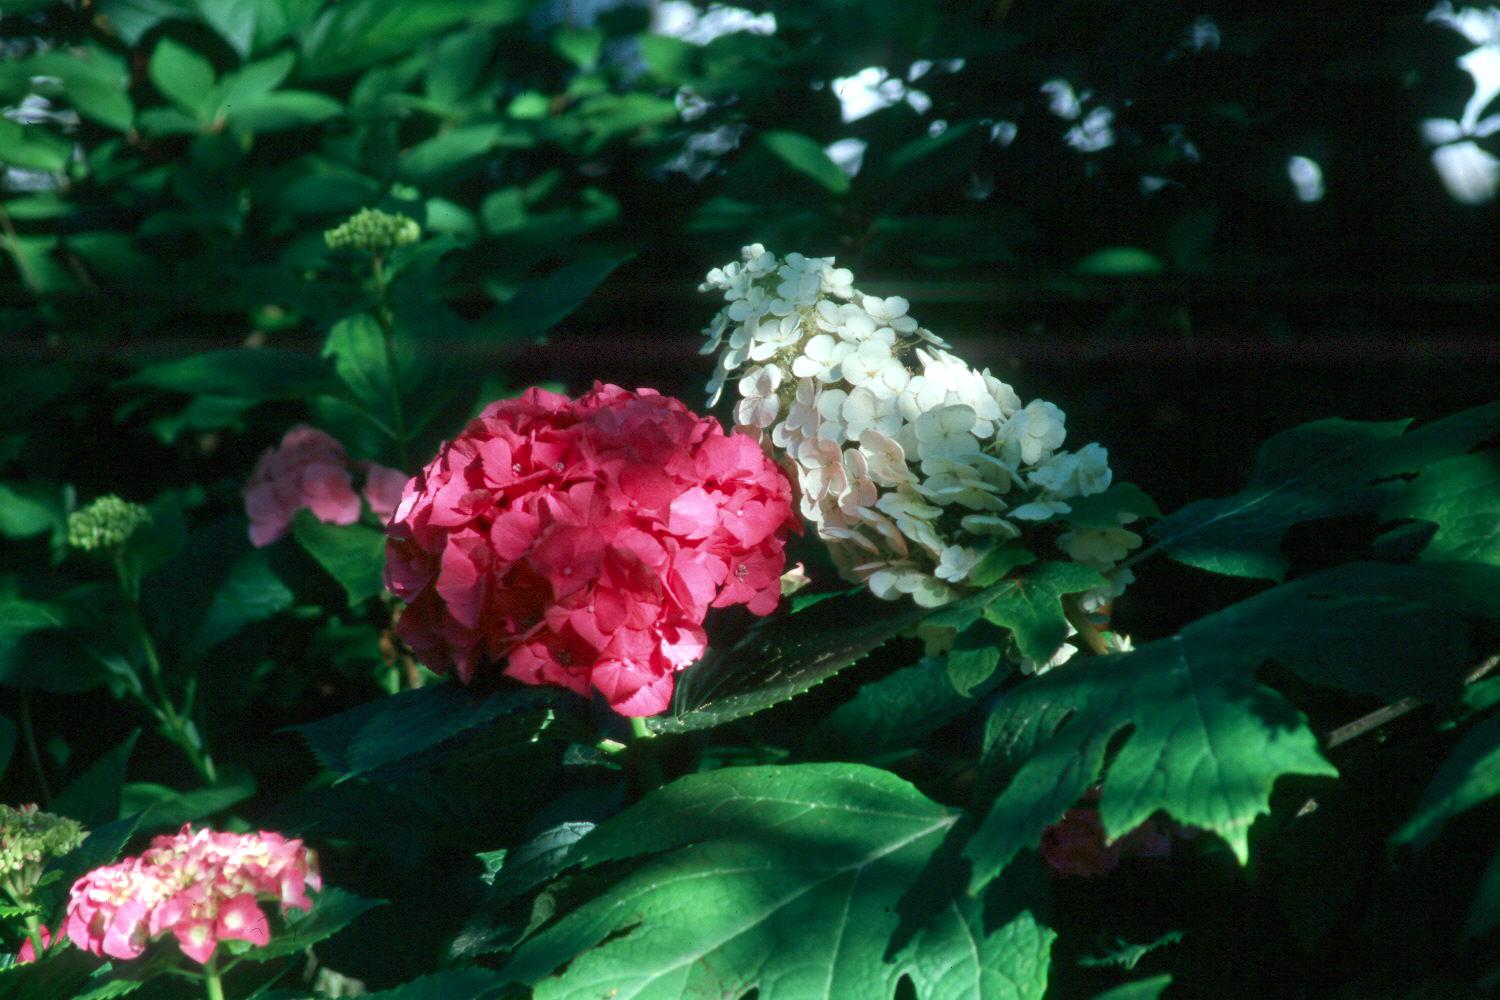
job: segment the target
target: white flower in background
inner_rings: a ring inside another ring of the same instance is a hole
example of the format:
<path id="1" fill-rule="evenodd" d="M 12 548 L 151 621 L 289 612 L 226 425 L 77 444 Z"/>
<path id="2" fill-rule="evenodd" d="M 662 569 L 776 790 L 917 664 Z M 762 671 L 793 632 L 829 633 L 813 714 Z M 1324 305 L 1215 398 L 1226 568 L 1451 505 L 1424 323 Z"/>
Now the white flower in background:
<path id="1" fill-rule="evenodd" d="M 1500 161 L 1474 141 L 1500 133 L 1500 114 L 1483 115 L 1500 93 L 1500 7 L 1455 9 L 1451 3 L 1443 2 L 1435 6 L 1426 17 L 1429 22 L 1441 24 L 1460 33 L 1477 47 L 1458 59 L 1456 64 L 1473 78 L 1474 91 L 1457 119 L 1427 119 L 1420 124 L 1423 139 L 1436 147 L 1431 154 L 1434 167 L 1451 197 L 1464 204 L 1481 204 L 1494 198 L 1500 185 Z"/>
<path id="2" fill-rule="evenodd" d="M 756 14 L 743 8 L 713 4 L 705 10 L 685 0 L 665 0 L 655 6 L 652 27 L 653 33 L 678 38 L 693 44 L 705 45 L 717 38 L 738 32 L 762 35 L 773 35 L 778 27 L 773 13 Z"/>
<path id="3" fill-rule="evenodd" d="M 773 365 L 754 369 L 740 380 L 739 388 L 742 398 L 736 408 L 737 423 L 742 426 L 763 429 L 771 426 L 780 410 L 780 400 L 776 392 L 782 381 L 782 370 Z"/>
<path id="4" fill-rule="evenodd" d="M 1084 564 L 1106 569 L 1125 558 L 1129 552 L 1142 544 L 1141 535 L 1121 527 L 1089 528 L 1075 528 L 1058 536 L 1057 543 L 1060 548 L 1076 561 Z"/>
<path id="5" fill-rule="evenodd" d="M 848 269 L 835 267 L 832 259 L 790 254 L 781 259 L 754 243 L 742 249 L 741 260 L 710 271 L 700 289 L 724 295 L 724 305 L 704 330 L 708 350 L 717 357 L 710 394 L 731 382 L 739 389 L 733 413 L 740 428 L 757 433 L 782 455 L 798 483 L 800 509 L 824 541 L 840 574 L 888 600 L 909 597 L 923 607 L 937 606 L 973 589 L 972 571 L 995 548 L 1038 544 L 1038 554 L 1061 552 L 1107 574 L 1108 584 L 1085 596 L 1094 608 L 1113 599 L 1131 578 L 1115 566 L 1141 539 L 1134 531 L 1069 524 L 1070 500 L 1104 493 L 1113 481 L 1106 450 L 1095 443 L 1065 452 L 1066 416 L 1047 400 L 1023 401 L 1013 388 L 987 371 L 974 370 L 912 316 L 908 299 L 862 294 Z M 1054 662 L 1072 654 L 1066 645 Z"/>
<path id="6" fill-rule="evenodd" d="M 982 554 L 976 550 L 955 546 L 948 546 L 942 550 L 935 575 L 941 579 L 956 583 L 964 580 L 982 558 Z"/>
<path id="7" fill-rule="evenodd" d="M 1052 403 L 1040 400 L 1034 400 L 1022 409 L 1011 416 L 998 433 L 1018 447 L 1020 461 L 1025 464 L 1032 465 L 1045 461 L 1065 440 L 1065 415 Z"/>

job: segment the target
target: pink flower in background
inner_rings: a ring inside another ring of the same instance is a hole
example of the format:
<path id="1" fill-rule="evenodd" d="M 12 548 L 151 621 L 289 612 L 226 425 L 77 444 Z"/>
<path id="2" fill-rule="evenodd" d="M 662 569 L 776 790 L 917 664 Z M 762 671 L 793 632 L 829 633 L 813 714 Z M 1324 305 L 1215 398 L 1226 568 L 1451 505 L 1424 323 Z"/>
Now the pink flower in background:
<path id="1" fill-rule="evenodd" d="M 36 961 L 37 955 L 32 939 L 28 936 L 21 945 L 16 956 L 16 964 L 26 964 Z M 51 946 L 51 935 L 49 929 L 46 925 L 38 925 L 38 934 L 43 950 Z"/>
<path id="2" fill-rule="evenodd" d="M 1171 837 L 1156 820 L 1150 819 L 1113 842 L 1108 842 L 1097 808 L 1099 789 L 1094 787 L 1084 796 L 1083 803 L 1066 811 L 1062 819 L 1043 830 L 1040 847 L 1043 857 L 1054 870 L 1065 876 L 1096 876 L 1112 873 L 1125 857 L 1168 858 L 1171 853 Z"/>
<path id="3" fill-rule="evenodd" d="M 259 901 L 277 902 L 282 910 L 312 908 L 306 891 L 322 888 L 315 857 L 300 841 L 267 831 L 251 834 L 220 833 L 183 827 L 177 835 L 156 837 L 143 854 L 89 872 L 74 883 L 62 931 L 79 948 L 101 956 L 123 959 L 138 958 L 149 942 L 171 932 L 186 956 L 206 964 L 220 940 L 244 940 L 260 947 L 269 942 L 270 925 Z"/>
<path id="4" fill-rule="evenodd" d="M 372 462 L 365 462 L 360 464 L 365 473 L 366 477 L 361 494 L 375 515 L 382 521 L 387 521 L 398 505 L 409 477 L 399 470 L 384 467 Z"/>
<path id="5" fill-rule="evenodd" d="M 740 434 L 726 436 L 717 421 L 692 414 L 679 400 L 600 384 L 576 401 L 535 388 L 518 399 L 494 402 L 409 483 L 388 526 L 387 586 L 407 603 L 398 632 L 426 665 L 470 681 L 488 664 L 506 662 L 504 673 L 525 683 L 557 685 L 582 694 L 597 689 L 621 715 L 659 714 L 669 704 L 674 674 L 698 659 L 707 644 L 701 624 L 709 608 L 745 603 L 754 614 L 769 614 L 779 599 L 786 533 L 797 525 L 788 481 L 754 441 Z"/>
<path id="6" fill-rule="evenodd" d="M 256 547 L 266 546 L 285 535 L 297 510 L 307 508 L 322 522 L 342 525 L 355 523 L 361 513 L 360 495 L 354 491 L 352 471 L 354 467 L 342 445 L 330 435 L 311 427 L 299 424 L 288 431 L 279 445 L 266 451 L 258 461 L 243 492 L 250 523 L 250 538 Z M 384 521 L 394 509 L 406 479 L 403 473 L 368 462 L 358 464 L 365 475 L 363 495 L 373 511 Z"/>

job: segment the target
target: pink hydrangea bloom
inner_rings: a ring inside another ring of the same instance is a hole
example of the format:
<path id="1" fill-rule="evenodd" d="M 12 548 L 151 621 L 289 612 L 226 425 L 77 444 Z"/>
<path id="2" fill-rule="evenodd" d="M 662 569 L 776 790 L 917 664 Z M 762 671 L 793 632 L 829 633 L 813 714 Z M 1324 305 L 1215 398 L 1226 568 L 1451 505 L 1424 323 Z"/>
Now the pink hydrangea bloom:
<path id="1" fill-rule="evenodd" d="M 74 883 L 62 931 L 77 947 L 97 955 L 129 960 L 139 956 L 150 941 L 171 933 L 186 956 L 206 964 L 220 940 L 243 940 L 259 946 L 269 942 L 270 927 L 259 900 L 278 902 L 282 911 L 312 908 L 307 891 L 322 888 L 314 854 L 300 840 L 265 831 L 248 835 L 183 828 L 177 835 L 156 837 L 143 854 L 89 872 Z"/>
<path id="2" fill-rule="evenodd" d="M 323 523 L 353 524 L 361 514 L 360 495 L 354 491 L 352 472 L 355 468 L 341 443 L 324 432 L 301 424 L 288 431 L 279 445 L 266 451 L 259 459 L 242 493 L 250 523 L 250 540 L 259 548 L 284 537 L 298 509 L 307 508 Z M 373 511 L 384 521 L 395 507 L 406 478 L 404 474 L 366 461 L 357 466 L 365 475 L 363 495 Z"/>
<path id="3" fill-rule="evenodd" d="M 32 939 L 28 936 L 21 945 L 16 956 L 16 964 L 26 964 L 36 961 L 37 955 Z M 48 927 L 43 924 L 38 926 L 38 933 L 43 949 L 50 947 L 51 943 L 51 935 Z"/>
<path id="4" fill-rule="evenodd" d="M 409 483 L 388 526 L 387 586 L 407 603 L 398 633 L 427 665 L 470 682 L 487 664 L 507 662 L 503 673 L 527 683 L 557 685 L 582 694 L 597 689 L 618 713 L 638 717 L 662 712 L 669 703 L 675 673 L 697 660 L 707 645 L 702 623 L 709 608 L 744 603 L 754 614 L 767 615 L 778 604 L 786 534 L 797 526 L 789 483 L 756 442 L 742 434 L 726 435 L 716 420 L 695 416 L 679 401 L 645 389 L 636 392 L 600 384 L 576 401 L 535 388 L 518 399 L 494 402 Z"/>

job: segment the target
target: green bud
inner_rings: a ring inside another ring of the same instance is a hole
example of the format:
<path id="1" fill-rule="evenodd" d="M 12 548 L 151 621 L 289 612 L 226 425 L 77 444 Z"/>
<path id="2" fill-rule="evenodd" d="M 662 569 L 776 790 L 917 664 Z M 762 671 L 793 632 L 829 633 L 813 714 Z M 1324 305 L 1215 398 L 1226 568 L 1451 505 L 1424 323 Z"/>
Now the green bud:
<path id="1" fill-rule="evenodd" d="M 68 542 L 70 546 L 85 550 L 113 548 L 122 545 L 135 530 L 151 522 L 151 515 L 145 507 L 128 502 L 111 493 L 98 498 L 86 506 L 70 514 L 68 520 Z"/>
<path id="2" fill-rule="evenodd" d="M 377 209 L 365 208 L 334 228 L 324 232 L 326 245 L 332 250 L 359 250 L 375 255 L 385 255 L 395 248 L 415 243 L 420 239 L 421 231 L 416 221 L 402 214 L 390 214 Z"/>
<path id="3" fill-rule="evenodd" d="M 27 897 L 39 879 L 47 860 L 66 854 L 79 846 L 85 838 L 84 830 L 76 820 L 38 811 L 35 803 L 14 808 L 0 804 L 0 885 L 19 903 Z"/>

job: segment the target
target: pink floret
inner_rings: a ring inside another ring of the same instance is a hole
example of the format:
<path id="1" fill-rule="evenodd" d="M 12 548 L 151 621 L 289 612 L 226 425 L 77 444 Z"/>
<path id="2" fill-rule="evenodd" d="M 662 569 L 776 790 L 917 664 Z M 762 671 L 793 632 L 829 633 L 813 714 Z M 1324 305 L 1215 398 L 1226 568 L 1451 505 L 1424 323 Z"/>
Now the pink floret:
<path id="1" fill-rule="evenodd" d="M 399 623 L 399 635 L 429 667 L 469 682 L 503 663 L 503 673 L 526 683 L 554 685 L 582 694 L 598 690 L 616 712 L 634 717 L 658 714 L 669 706 L 675 674 L 699 658 L 707 644 L 701 625 L 708 608 L 742 604 L 758 615 L 770 614 L 779 601 L 786 535 L 797 528 L 789 482 L 756 442 L 741 434 L 726 435 L 717 421 L 692 414 L 678 399 L 598 384 L 578 400 L 533 388 L 518 399 L 493 402 L 405 486 L 388 525 L 386 585 L 408 604 Z"/>
<path id="2" fill-rule="evenodd" d="M 37 955 L 32 939 L 28 936 L 21 945 L 16 956 L 16 964 L 26 964 L 36 961 Z M 45 925 L 38 925 L 38 933 L 43 949 L 50 947 L 52 939 L 49 928 Z"/>
<path id="3" fill-rule="evenodd" d="M 261 947 L 270 940 L 270 925 L 259 901 L 279 902 L 281 910 L 311 908 L 306 891 L 322 888 L 315 857 L 300 841 L 267 831 L 251 834 L 220 833 L 184 827 L 177 835 L 156 837 L 143 854 L 89 872 L 73 884 L 62 932 L 79 948 L 97 955 L 129 960 L 142 954 L 150 942 L 171 933 L 186 956 L 206 964 L 220 940 L 242 940 Z"/>
<path id="4" fill-rule="evenodd" d="M 369 462 L 352 463 L 342 444 L 324 432 L 301 424 L 288 431 L 278 446 L 267 450 L 259 459 L 243 491 L 253 544 L 261 548 L 285 536 L 297 511 L 306 508 L 323 523 L 346 525 L 359 520 L 362 496 L 379 519 L 386 520 L 397 507 L 408 477 L 404 473 Z M 354 492 L 354 472 L 361 472 L 365 480 L 361 492 Z"/>

